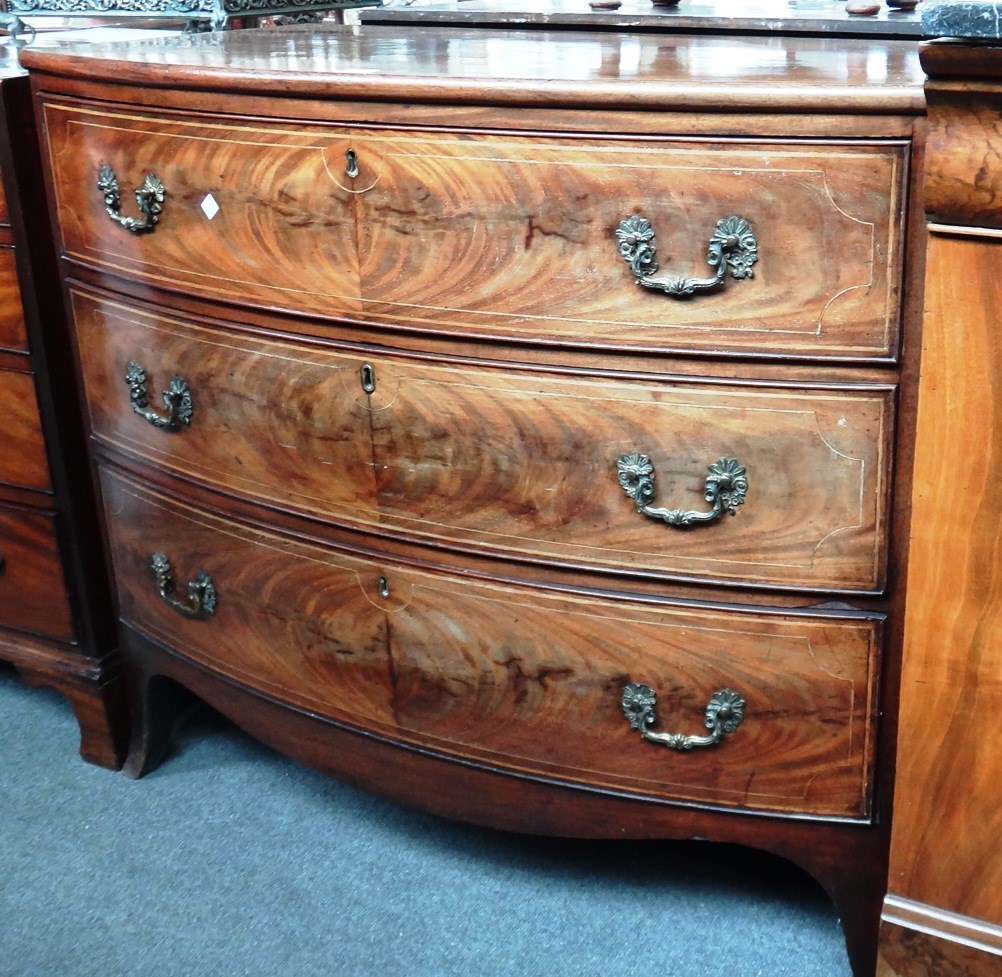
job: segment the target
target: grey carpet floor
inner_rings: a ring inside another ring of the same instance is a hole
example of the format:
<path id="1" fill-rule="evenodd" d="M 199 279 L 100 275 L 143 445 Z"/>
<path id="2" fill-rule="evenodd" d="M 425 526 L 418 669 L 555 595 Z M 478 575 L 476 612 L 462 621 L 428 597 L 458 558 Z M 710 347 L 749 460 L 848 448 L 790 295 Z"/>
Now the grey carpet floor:
<path id="1" fill-rule="evenodd" d="M 78 758 L 75 720 L 65 699 L 47 690 L 30 690 L 8 669 L 0 666 L 0 976 L 8 977 L 491 977 L 849 977 L 846 953 L 832 906 L 815 883 L 778 859 L 737 848 L 702 844 L 603 843 L 529 838 L 460 825 L 404 808 L 329 780 L 273 753 L 210 713 L 196 718 L 182 734 L 170 760 L 141 782 L 85 764 Z"/>

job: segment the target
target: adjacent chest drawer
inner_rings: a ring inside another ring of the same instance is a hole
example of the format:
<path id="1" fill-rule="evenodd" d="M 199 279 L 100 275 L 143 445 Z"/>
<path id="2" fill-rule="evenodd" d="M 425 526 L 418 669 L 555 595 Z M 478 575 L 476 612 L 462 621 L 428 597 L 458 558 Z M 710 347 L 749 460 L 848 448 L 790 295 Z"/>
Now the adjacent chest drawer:
<path id="1" fill-rule="evenodd" d="M 873 590 L 883 583 L 886 546 L 886 505 L 894 388 L 836 389 L 684 380 L 602 378 L 408 359 L 384 353 L 371 357 L 261 339 L 74 293 L 75 317 L 93 431 L 104 442 L 229 491 L 377 532 L 409 535 L 434 544 L 602 569 L 839 590 Z M 168 430 L 160 393 L 183 383 L 189 411 Z"/>
<path id="2" fill-rule="evenodd" d="M 202 511 L 182 499 L 167 498 L 106 467 L 102 482 L 123 615 L 127 620 L 215 671 L 305 710 L 407 744 L 526 775 L 662 799 L 683 799 L 720 806 L 823 816 L 865 817 L 869 808 L 880 621 L 874 618 L 732 611 L 561 593 L 414 569 L 289 538 Z M 744 719 L 716 745 L 679 752 L 642 738 L 624 715 L 624 696 L 634 710 L 644 683 L 661 695 L 652 729 L 708 736 L 703 717 L 709 702 L 727 703 L 733 720 L 743 699 Z"/>
<path id="3" fill-rule="evenodd" d="M 0 504 L 0 625 L 64 640 L 73 640 L 74 630 L 58 548 L 53 515 Z"/>
<path id="4" fill-rule="evenodd" d="M 15 263 L 15 252 L 13 247 L 0 245 L 0 349 L 26 351 L 28 347 L 19 285 Z"/>
<path id="5" fill-rule="evenodd" d="M 33 375 L 0 369 L 0 409 L 3 413 L 5 430 L 4 447 L 0 454 L 0 482 L 32 489 L 49 490 L 51 485 Z"/>
<path id="6" fill-rule="evenodd" d="M 897 349 L 904 144 L 757 142 L 513 135 L 205 119 L 166 113 L 130 113 L 53 100 L 44 107 L 64 250 L 79 261 L 151 284 L 219 300 L 458 335 L 641 350 L 666 349 L 872 358 L 889 356 Z M 707 257 L 722 220 L 723 238 L 744 241 L 740 281 L 727 274 L 722 287 L 680 302 L 636 283 L 636 277 L 701 278 L 715 275 Z M 146 176 L 156 227 L 135 234 L 120 224 Z M 633 267 L 620 252 L 657 250 Z M 746 221 L 755 241 L 736 231 L 731 217 Z M 111 195 L 110 171 L 122 185 Z"/>

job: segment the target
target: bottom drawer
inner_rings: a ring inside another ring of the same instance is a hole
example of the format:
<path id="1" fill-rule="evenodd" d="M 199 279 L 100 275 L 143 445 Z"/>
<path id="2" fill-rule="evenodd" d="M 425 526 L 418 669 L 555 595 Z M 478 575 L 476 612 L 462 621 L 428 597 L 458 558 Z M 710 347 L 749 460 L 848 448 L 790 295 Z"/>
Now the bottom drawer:
<path id="1" fill-rule="evenodd" d="M 0 504 L 0 625 L 65 640 L 74 639 L 74 629 L 57 542 L 53 515 Z"/>
<path id="2" fill-rule="evenodd" d="M 866 818 L 869 806 L 874 740 L 875 691 L 881 623 L 878 617 L 706 608 L 660 601 L 607 597 L 480 580 L 378 560 L 248 527 L 148 490 L 110 467 L 101 474 L 123 617 L 157 639 L 219 673 L 303 709 L 401 742 L 527 776 L 667 800 L 814 816 Z M 633 683 L 647 683 L 659 696 L 653 729 L 708 735 L 703 715 L 713 693 L 731 689 L 746 702 L 742 724 L 715 745 L 679 751 L 643 739 L 623 714 L 624 689 Z M 150 568 L 157 551 L 169 561 L 159 576 Z M 360 772 L 360 778 L 376 784 L 379 771 Z"/>

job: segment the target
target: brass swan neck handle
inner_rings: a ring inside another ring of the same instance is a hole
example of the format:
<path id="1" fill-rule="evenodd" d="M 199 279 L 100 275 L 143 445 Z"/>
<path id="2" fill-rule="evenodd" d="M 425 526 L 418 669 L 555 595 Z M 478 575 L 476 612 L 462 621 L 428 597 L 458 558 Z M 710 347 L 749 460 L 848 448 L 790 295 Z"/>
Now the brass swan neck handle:
<path id="1" fill-rule="evenodd" d="M 187 381 L 178 374 L 173 376 L 162 396 L 166 415 L 161 414 L 149 406 L 149 396 L 147 388 L 147 379 L 144 368 L 133 360 L 128 365 L 124 379 L 130 390 L 130 403 L 134 412 L 154 426 L 163 430 L 176 431 L 183 425 L 189 425 L 193 415 L 193 401 L 191 389 Z"/>
<path id="2" fill-rule="evenodd" d="M 664 733 L 652 732 L 649 728 L 655 721 L 656 692 L 649 686 L 642 683 L 629 683 L 623 690 L 621 700 L 622 709 L 632 729 L 639 731 L 644 739 L 675 750 L 684 751 L 716 745 L 726 735 L 733 733 L 744 719 L 746 703 L 740 694 L 730 689 L 722 689 L 713 693 L 704 713 L 704 726 L 711 732 L 705 736 L 676 733 Z"/>
<path id="3" fill-rule="evenodd" d="M 183 616 L 192 619 L 202 619 L 215 613 L 218 599 L 214 583 L 207 571 L 201 570 L 187 583 L 188 597 L 186 601 L 175 596 L 171 565 L 165 553 L 158 551 L 152 555 L 150 565 L 159 595 L 166 604 Z"/>
<path id="4" fill-rule="evenodd" d="M 745 468 L 732 458 L 722 457 L 709 467 L 705 484 L 704 499 L 712 505 L 709 511 L 694 511 L 653 507 L 655 471 L 649 456 L 639 453 L 632 453 L 620 457 L 617 464 L 619 483 L 627 496 L 634 500 L 638 512 L 671 526 L 683 528 L 702 523 L 712 522 L 727 514 L 734 515 L 737 507 L 744 503 L 748 487 L 748 481 Z"/>
<path id="5" fill-rule="evenodd" d="M 128 217 L 121 214 L 121 195 L 116 175 L 108 164 L 102 163 L 99 173 L 97 187 L 104 197 L 105 209 L 110 219 L 134 234 L 151 233 L 157 224 L 164 207 L 165 193 L 164 184 L 152 172 L 147 174 L 142 185 L 135 192 L 136 201 L 143 218 Z"/>
<path id="6" fill-rule="evenodd" d="M 634 215 L 621 221 L 616 231 L 616 238 L 621 256 L 629 265 L 637 283 L 646 288 L 662 292 L 676 299 L 688 298 L 697 293 L 714 290 L 723 285 L 727 272 L 736 280 L 754 278 L 753 267 L 758 259 L 757 241 L 748 221 L 740 216 L 729 216 L 719 220 L 708 246 L 707 262 L 714 270 L 713 276 L 704 278 L 670 277 L 654 278 L 659 267 L 655 255 L 655 233 L 650 221 L 642 215 Z"/>

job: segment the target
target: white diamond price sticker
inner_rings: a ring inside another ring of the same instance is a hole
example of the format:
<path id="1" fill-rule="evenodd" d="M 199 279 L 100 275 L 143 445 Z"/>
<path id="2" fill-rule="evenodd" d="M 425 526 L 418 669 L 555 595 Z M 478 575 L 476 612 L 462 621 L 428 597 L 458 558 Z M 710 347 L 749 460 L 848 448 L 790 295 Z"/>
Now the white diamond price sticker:
<path id="1" fill-rule="evenodd" d="M 221 208 L 211 193 L 207 193 L 199 206 L 210 222 L 218 213 Z"/>

